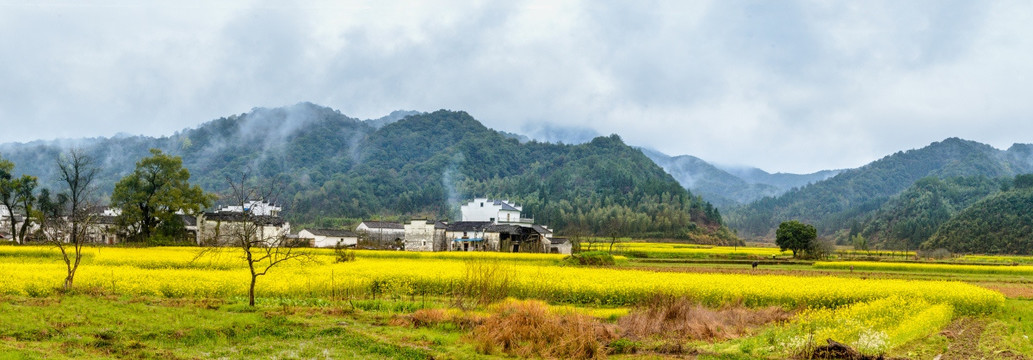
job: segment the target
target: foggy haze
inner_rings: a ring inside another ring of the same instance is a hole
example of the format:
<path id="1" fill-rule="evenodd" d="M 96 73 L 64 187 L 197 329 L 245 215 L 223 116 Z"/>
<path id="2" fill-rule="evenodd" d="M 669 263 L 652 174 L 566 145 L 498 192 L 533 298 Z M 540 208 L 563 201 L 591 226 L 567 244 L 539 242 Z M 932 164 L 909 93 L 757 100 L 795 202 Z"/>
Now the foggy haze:
<path id="1" fill-rule="evenodd" d="M 283 5 L 277 2 L 227 1 L 137 2 L 112 0 L 83 2 L 0 2 L 0 64 L 0 143 L 135 134 L 164 137 L 222 116 L 310 101 L 356 118 L 378 118 L 399 109 L 466 111 L 489 127 L 545 140 L 617 133 L 629 144 L 653 148 L 671 155 L 689 154 L 713 163 L 755 166 L 771 172 L 803 173 L 860 166 L 885 155 L 956 136 L 1006 149 L 1013 143 L 1033 143 L 1033 103 L 1025 99 L 1033 84 L 1033 27 L 1029 26 L 1033 5 L 1027 2 L 864 2 L 674 1 L 611 3 L 580 1 L 512 2 L 418 2 L 316 1 Z M 557 129 L 579 129 L 569 134 L 557 135 Z"/>

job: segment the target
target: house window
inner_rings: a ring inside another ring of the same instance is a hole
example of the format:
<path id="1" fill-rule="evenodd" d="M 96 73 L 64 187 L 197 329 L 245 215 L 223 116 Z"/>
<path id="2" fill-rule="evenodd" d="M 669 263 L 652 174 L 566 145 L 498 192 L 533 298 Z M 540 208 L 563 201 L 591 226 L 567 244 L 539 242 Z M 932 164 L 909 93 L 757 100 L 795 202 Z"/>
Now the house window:
<path id="1" fill-rule="evenodd" d="M 484 203 L 482 201 L 480 204 L 480 207 L 484 207 Z"/>
<path id="2" fill-rule="evenodd" d="M 464 230 L 463 235 L 464 238 L 468 237 L 467 231 L 466 233 Z"/>
<path id="3" fill-rule="evenodd" d="M 495 222 L 495 218 L 490 218 L 489 222 L 490 221 L 491 222 Z"/>

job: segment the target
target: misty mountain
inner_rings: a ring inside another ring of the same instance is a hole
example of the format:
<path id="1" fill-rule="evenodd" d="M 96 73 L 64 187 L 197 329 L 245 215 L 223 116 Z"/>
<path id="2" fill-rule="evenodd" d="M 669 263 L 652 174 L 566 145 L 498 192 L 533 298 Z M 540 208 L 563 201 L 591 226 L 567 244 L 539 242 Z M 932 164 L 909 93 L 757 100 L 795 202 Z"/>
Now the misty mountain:
<path id="1" fill-rule="evenodd" d="M 581 144 L 586 143 L 602 135 L 595 130 L 587 127 L 567 126 L 545 123 L 538 125 L 525 125 L 521 130 L 527 137 L 541 142 L 569 144 Z"/>
<path id="2" fill-rule="evenodd" d="M 725 214 L 729 224 L 742 235 L 753 237 L 773 237 L 773 231 L 782 221 L 797 219 L 817 226 L 820 234 L 827 236 L 837 234 L 844 239 L 850 226 L 870 216 L 894 196 L 909 188 L 920 179 L 931 176 L 940 178 L 980 176 L 991 178 L 1007 177 L 1030 172 L 1033 168 L 1028 145 L 1016 145 L 1005 152 L 981 143 L 954 138 L 950 138 L 922 148 L 893 154 L 856 169 L 846 170 L 831 178 L 786 193 L 778 197 L 764 198 Z"/>
<path id="3" fill-rule="evenodd" d="M 523 205 L 525 215 L 560 229 L 577 229 L 586 233 L 681 238 L 717 243 L 736 241 L 713 206 L 689 192 L 639 151 L 624 144 L 618 136 L 600 137 L 581 145 L 550 144 L 533 141 L 523 143 L 487 128 L 464 112 L 440 111 L 429 113 L 398 112 L 381 119 L 363 121 L 349 117 L 335 110 L 307 103 L 278 108 L 256 108 L 247 113 L 220 118 L 166 137 L 131 136 L 0 145 L 0 155 L 16 163 L 15 173 L 39 176 L 43 187 L 57 189 L 55 160 L 63 150 L 76 146 L 97 160 L 100 171 L 97 181 L 99 195 L 107 197 L 116 181 L 130 172 L 152 147 L 180 157 L 192 176 L 191 181 L 214 193 L 227 193 L 227 178 L 249 169 L 256 177 L 279 179 L 285 189 L 278 200 L 292 221 L 327 226 L 353 223 L 356 219 L 426 217 L 457 219 L 459 201 L 477 196 L 502 197 Z"/>
<path id="4" fill-rule="evenodd" d="M 670 156 L 654 150 L 642 148 L 643 153 L 669 173 L 686 188 L 722 209 L 727 209 L 765 197 L 780 195 L 791 189 L 826 179 L 837 174 L 841 170 L 827 170 L 811 174 L 789 174 L 781 173 L 771 174 L 757 168 L 733 167 L 719 167 L 691 155 Z"/>
<path id="5" fill-rule="evenodd" d="M 393 123 L 406 117 L 412 115 L 418 115 L 423 113 L 416 111 L 396 110 L 385 116 L 377 119 L 369 119 L 362 121 L 372 127 L 376 129 L 382 128 L 384 126 Z"/>

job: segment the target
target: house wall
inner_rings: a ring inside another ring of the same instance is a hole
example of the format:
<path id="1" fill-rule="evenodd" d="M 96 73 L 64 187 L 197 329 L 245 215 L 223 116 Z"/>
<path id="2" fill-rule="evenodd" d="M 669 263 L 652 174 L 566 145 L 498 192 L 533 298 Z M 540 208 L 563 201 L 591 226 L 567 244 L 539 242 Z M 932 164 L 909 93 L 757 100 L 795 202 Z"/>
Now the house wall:
<path id="1" fill-rule="evenodd" d="M 400 239 L 404 240 L 405 236 L 405 229 L 394 229 L 372 228 L 367 227 L 365 223 L 360 223 L 355 232 L 362 232 L 368 234 L 368 238 L 373 241 L 385 244 L 394 244 L 395 239 Z"/>
<path id="2" fill-rule="evenodd" d="M 428 224 L 427 220 L 414 220 L 404 226 L 405 251 L 434 251 L 435 239 L 435 228 L 433 223 Z"/>
<path id="3" fill-rule="evenodd" d="M 240 241 L 239 235 L 245 230 L 242 222 L 224 221 L 215 221 L 207 220 L 202 217 L 198 223 L 198 244 L 213 244 L 223 246 L 233 246 Z M 255 236 L 264 241 L 276 243 L 286 235 L 290 231 L 290 227 L 288 223 L 284 223 L 282 227 L 270 225 L 258 226 L 255 230 Z"/>
<path id="4" fill-rule="evenodd" d="M 572 244 L 569 242 L 563 244 L 551 245 L 549 253 L 555 253 L 568 255 L 572 255 Z"/>
<path id="5" fill-rule="evenodd" d="M 449 251 L 464 251 L 463 242 L 458 240 L 467 239 L 484 238 L 485 234 L 483 231 L 472 231 L 468 232 L 456 231 L 445 231 L 445 236 L 446 240 L 449 244 Z M 478 242 L 470 242 L 466 251 L 485 251 L 485 241 L 480 241 Z"/>

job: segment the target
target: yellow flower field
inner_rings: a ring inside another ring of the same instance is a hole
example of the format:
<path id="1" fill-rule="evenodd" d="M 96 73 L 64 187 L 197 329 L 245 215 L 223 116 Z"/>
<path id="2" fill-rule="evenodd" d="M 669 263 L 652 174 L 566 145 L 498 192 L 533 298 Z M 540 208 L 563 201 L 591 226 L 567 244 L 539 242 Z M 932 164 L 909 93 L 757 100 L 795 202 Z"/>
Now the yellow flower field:
<path id="1" fill-rule="evenodd" d="M 982 265 L 944 264 L 922 263 L 867 262 L 815 262 L 812 266 L 818 269 L 836 269 L 843 270 L 851 268 L 862 271 L 890 271 L 913 272 L 936 272 L 978 274 L 1026 275 L 1033 275 L 1033 266 Z"/>
<path id="2" fill-rule="evenodd" d="M 417 296 L 426 295 L 449 295 L 471 280 L 467 272 L 486 266 L 501 267 L 500 272 L 509 276 L 507 288 L 510 297 L 543 299 L 555 303 L 622 306 L 640 303 L 657 295 L 684 296 L 712 305 L 741 302 L 747 305 L 778 305 L 786 307 L 832 308 L 881 299 L 896 295 L 923 300 L 933 304 L 947 304 L 960 314 L 992 313 L 1003 305 L 1004 297 L 999 293 L 963 283 L 954 282 L 733 274 L 673 273 L 633 270 L 558 266 L 548 260 L 556 256 L 514 254 L 446 255 L 422 254 L 417 258 L 392 258 L 382 252 L 358 252 L 357 261 L 334 264 L 332 252 L 311 250 L 314 255 L 311 261 L 277 267 L 258 281 L 257 294 L 261 297 Z M 248 273 L 238 253 L 231 249 L 195 260 L 198 248 L 91 248 L 76 278 L 76 287 L 117 294 L 180 297 L 216 297 L 241 296 L 247 293 Z M 0 249 L 0 287 L 1 293 L 38 296 L 49 294 L 62 284 L 64 265 L 55 255 L 45 256 L 46 248 L 4 247 Z M 544 262 L 527 261 L 537 257 Z"/>

